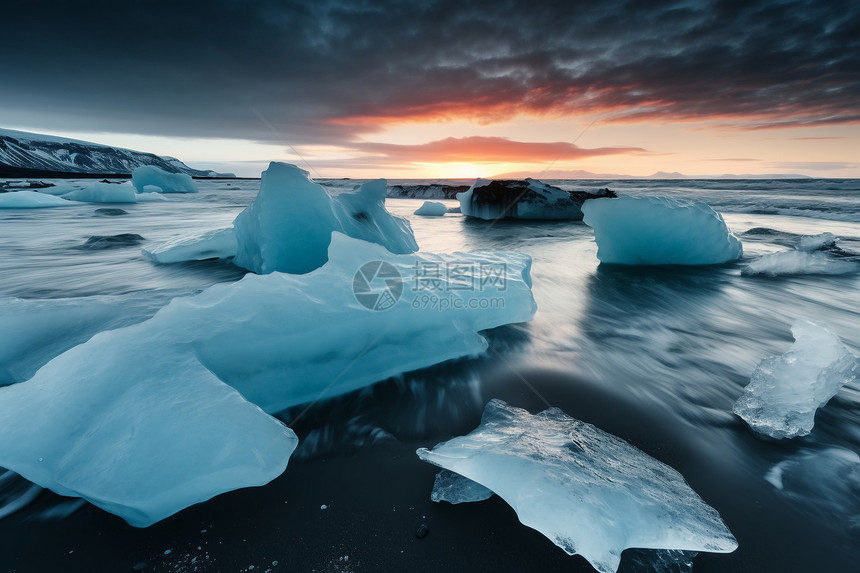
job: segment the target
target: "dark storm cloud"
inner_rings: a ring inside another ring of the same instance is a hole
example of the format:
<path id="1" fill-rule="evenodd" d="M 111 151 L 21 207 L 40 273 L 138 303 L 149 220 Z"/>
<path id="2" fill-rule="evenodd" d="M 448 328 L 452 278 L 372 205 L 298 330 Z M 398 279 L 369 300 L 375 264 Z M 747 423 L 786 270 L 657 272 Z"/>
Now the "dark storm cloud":
<path id="1" fill-rule="evenodd" d="M 717 120 L 749 128 L 860 123 L 860 5 L 854 0 L 821 2 L 816 0 L 691 2 L 675 1 L 536 2 L 382 1 L 250 2 L 223 0 L 202 2 L 20 2 L 4 4 L 0 69 L 0 123 L 72 130 L 133 132 L 165 135 L 239 137 L 275 142 L 341 144 L 392 122 L 460 119 L 489 123 L 521 114 L 545 116 L 598 112 L 603 121 L 675 120 Z"/>

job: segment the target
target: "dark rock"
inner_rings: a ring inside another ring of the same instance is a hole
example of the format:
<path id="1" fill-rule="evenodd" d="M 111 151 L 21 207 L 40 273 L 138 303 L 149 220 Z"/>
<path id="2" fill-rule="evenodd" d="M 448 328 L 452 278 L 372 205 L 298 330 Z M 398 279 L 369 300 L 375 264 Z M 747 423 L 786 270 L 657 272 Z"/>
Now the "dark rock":
<path id="1" fill-rule="evenodd" d="M 392 198 L 444 199 L 456 199 L 457 194 L 467 191 L 470 187 L 467 185 L 461 185 L 457 186 L 442 184 L 429 184 L 425 185 L 392 185 L 387 187 L 387 197 Z"/>
<path id="2" fill-rule="evenodd" d="M 26 186 L 21 186 L 19 181 L 0 181 L 0 193 L 27 190 L 31 190 L 48 188 L 54 186 L 54 184 L 40 181 L 28 180 Z"/>
<path id="3" fill-rule="evenodd" d="M 141 235 L 130 233 L 126 233 L 110 236 L 92 236 L 88 238 L 86 243 L 80 248 L 97 250 L 138 245 L 145 240 Z"/>
<path id="4" fill-rule="evenodd" d="M 141 561 L 136 564 L 132 567 L 133 571 L 142 571 L 148 568 L 149 564 L 145 561 Z"/>
<path id="5" fill-rule="evenodd" d="M 415 535 L 418 539 L 422 539 L 426 537 L 429 533 L 429 527 L 424 524 L 421 524 L 418 528 L 415 534 Z"/>
<path id="6" fill-rule="evenodd" d="M 94 211 L 95 215 L 106 216 L 116 216 L 125 215 L 129 213 L 123 209 L 117 208 L 99 208 Z"/>
<path id="7" fill-rule="evenodd" d="M 495 180 L 474 186 L 470 191 L 460 196 L 462 212 L 469 216 L 490 220 L 506 218 L 541 220 L 580 220 L 584 217 L 580 206 L 587 200 L 595 198 L 616 198 L 616 194 L 608 188 L 600 189 L 594 193 L 579 191 L 569 191 L 531 179 L 524 180 Z"/>

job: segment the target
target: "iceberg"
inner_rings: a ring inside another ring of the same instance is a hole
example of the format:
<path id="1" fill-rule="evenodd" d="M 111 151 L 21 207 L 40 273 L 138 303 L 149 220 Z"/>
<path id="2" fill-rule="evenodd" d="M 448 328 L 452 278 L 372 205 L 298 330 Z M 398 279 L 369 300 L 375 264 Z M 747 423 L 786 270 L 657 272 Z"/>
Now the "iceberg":
<path id="1" fill-rule="evenodd" d="M 325 264 L 332 232 L 336 231 L 355 238 L 384 245 L 391 253 L 404 254 L 417 251 L 418 247 L 408 221 L 390 214 L 385 208 L 386 187 L 385 180 L 380 179 L 363 184 L 350 191 L 330 195 L 325 188 L 309 179 L 309 173 L 293 165 L 273 162 L 262 175 L 260 191 L 253 203 L 236 217 L 233 223 L 239 247 L 233 263 L 261 275 L 275 271 L 294 273 L 306 273 Z"/>
<path id="2" fill-rule="evenodd" d="M 617 571 L 624 548 L 668 549 L 689 551 L 732 552 L 738 544 L 716 512 L 693 491 L 678 472 L 645 454 L 626 442 L 591 425 L 572 418 L 555 407 L 534 415 L 495 399 L 487 404 L 479 427 L 469 434 L 439 444 L 431 450 L 420 448 L 416 453 L 423 460 L 461 475 L 496 493 L 512 506 L 522 523 L 539 531 L 569 554 L 580 554 L 602 573 Z"/>
<path id="3" fill-rule="evenodd" d="M 47 207 L 56 207 L 73 205 L 75 204 L 62 198 L 47 194 L 34 191 L 14 191 L 12 192 L 0 193 L 0 209 L 42 208 Z"/>
<path id="4" fill-rule="evenodd" d="M 197 193 L 198 189 L 191 176 L 184 173 L 171 173 L 152 165 L 146 165 L 135 168 L 132 172 L 132 183 L 139 193 L 158 191 L 165 193 Z"/>
<path id="5" fill-rule="evenodd" d="M 750 427 L 758 433 L 779 439 L 808 435 L 812 430 L 817 409 L 826 404 L 844 385 L 860 376 L 860 366 L 853 355 L 836 335 L 820 324 L 801 319 L 795 322 L 791 328 L 795 341 L 787 352 L 779 356 L 768 357 L 761 361 L 751 376 L 750 383 L 733 406 L 733 412 L 745 420 Z"/>
<path id="6" fill-rule="evenodd" d="M 194 296 L 175 298 L 149 320 L 100 333 L 46 362 L 30 379 L 0 389 L 0 465 L 62 495 L 79 496 L 137 526 L 147 526 L 183 508 L 228 490 L 267 483 L 283 471 L 298 441 L 292 431 L 266 413 L 354 390 L 400 373 L 486 350 L 487 341 L 479 332 L 509 323 L 529 321 L 536 311 L 529 275 L 531 258 L 517 253 L 459 253 L 440 255 L 393 255 L 383 246 L 334 233 L 326 266 L 306 275 L 249 274 L 235 283 L 217 284 Z M 473 279 L 473 291 L 463 288 Z"/>
<path id="7" fill-rule="evenodd" d="M 308 172 L 290 164 L 272 162 L 262 174 L 260 191 L 254 201 L 234 219 L 233 227 L 174 239 L 147 247 L 143 254 L 158 262 L 169 263 L 208 258 L 233 258 L 234 264 L 258 274 L 276 272 L 307 273 L 326 264 L 332 231 L 382 245 L 391 253 L 406 254 L 419 250 L 411 227 L 406 219 L 392 215 L 385 209 L 386 184 L 382 179 L 369 182 L 348 191 L 333 194 L 310 179 Z"/>
<path id="8" fill-rule="evenodd" d="M 426 201 L 414 212 L 415 215 L 426 216 L 444 216 L 447 212 L 447 208 L 442 202 Z"/>
<path id="9" fill-rule="evenodd" d="M 634 197 L 625 196 L 615 199 L 592 199 L 583 204 L 584 222 L 593 228 L 598 247 L 597 258 L 604 263 L 635 265 L 707 265 L 724 263 L 741 258 L 743 252 L 741 243 L 728 229 L 721 215 L 703 203 L 681 203 L 670 198 L 660 197 Z"/>
<path id="10" fill-rule="evenodd" d="M 615 193 L 607 189 L 601 189 L 595 194 L 564 190 L 533 179 L 517 180 L 487 180 L 479 179 L 467 191 L 458 195 L 461 211 L 464 215 L 487 220 L 506 218 L 541 220 L 581 220 L 583 216 L 582 206 L 586 200 L 598 197 L 616 197 Z"/>
<path id="11" fill-rule="evenodd" d="M 218 259 L 227 259 L 235 257 L 238 247 L 236 236 L 232 228 L 226 228 L 172 238 L 166 241 L 154 243 L 142 249 L 144 255 L 154 261 L 160 263 L 172 263 L 197 260 Z"/>
<path id="12" fill-rule="evenodd" d="M 76 189 L 62 195 L 62 199 L 84 202 L 109 203 L 136 203 L 137 199 L 134 186 L 128 182 L 119 184 L 115 184 L 100 182 L 95 182 L 84 187 Z"/>

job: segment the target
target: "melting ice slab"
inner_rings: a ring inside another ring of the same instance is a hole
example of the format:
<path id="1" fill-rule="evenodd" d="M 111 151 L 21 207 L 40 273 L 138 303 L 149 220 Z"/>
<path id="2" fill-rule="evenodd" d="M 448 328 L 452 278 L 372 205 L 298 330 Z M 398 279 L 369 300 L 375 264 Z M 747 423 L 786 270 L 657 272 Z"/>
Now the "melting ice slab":
<path id="1" fill-rule="evenodd" d="M 94 182 L 85 185 L 83 188 L 76 188 L 69 192 L 62 195 L 62 199 L 84 202 L 107 203 L 137 203 L 137 198 L 134 186 L 128 182 L 117 184 L 101 182 Z"/>
<path id="2" fill-rule="evenodd" d="M 783 251 L 764 255 L 754 260 L 741 271 L 743 275 L 766 275 L 771 276 L 817 274 L 827 274 L 834 275 L 860 272 L 860 256 L 840 249 L 836 244 L 838 238 L 830 233 L 823 233 L 813 236 L 802 236 L 798 242 L 795 250 Z"/>
<path id="3" fill-rule="evenodd" d="M 239 393 L 219 380 L 187 350 L 188 341 L 175 347 L 156 343 L 145 329 L 133 327 L 99 334 L 86 343 L 69 350 L 40 369 L 31 380 L 0 389 L 0 465 L 62 495 L 81 497 L 139 527 L 146 527 L 186 507 L 234 489 L 265 484 L 282 473 L 298 441 L 293 431 L 242 398 Z M 185 326 L 176 338 L 188 337 L 192 325 Z M 145 338 L 130 340 L 135 332 Z"/>
<path id="4" fill-rule="evenodd" d="M 840 388 L 860 375 L 860 366 L 853 355 L 836 335 L 823 326 L 810 321 L 801 319 L 795 322 L 791 330 L 796 341 L 787 352 L 779 356 L 768 357 L 761 361 L 751 376 L 751 381 L 733 407 L 733 412 L 745 420 L 754 431 L 775 438 L 789 438 L 808 435 L 812 430 L 817 409 L 825 404 L 838 392 Z"/>
<path id="5" fill-rule="evenodd" d="M 742 243 L 729 231 L 721 215 L 703 203 L 680 203 L 672 199 L 663 197 L 634 197 L 624 196 L 614 199 L 592 199 L 583 204 L 584 222 L 593 228 L 598 248 L 597 258 L 604 263 L 635 265 L 702 265 L 719 264 L 738 259 L 742 256 Z"/>
<path id="6" fill-rule="evenodd" d="M 591 425 L 572 418 L 555 407 L 535 415 L 493 399 L 486 406 L 480 426 L 469 434 L 439 444 L 431 450 L 421 448 L 416 452 L 421 459 L 459 474 L 493 491 L 513 507 L 522 523 L 539 531 L 571 555 L 580 554 L 602 573 L 616 572 L 624 548 L 674 549 L 694 551 L 731 552 L 738 546 L 736 541 L 715 510 L 706 504 L 687 484 L 678 472 L 645 454 L 626 442 Z"/>
<path id="7" fill-rule="evenodd" d="M 482 253 L 435 255 L 393 255 L 382 246 L 334 234 L 327 265 L 307 275 L 249 274 L 236 283 L 214 285 L 196 296 L 176 298 L 144 322 L 100 333 L 49 361 L 27 381 L 0 389 L 0 465 L 60 494 L 80 496 L 138 526 L 146 526 L 192 504 L 228 490 L 265 483 L 282 473 L 297 443 L 293 432 L 265 413 L 354 390 L 402 372 L 485 351 L 487 343 L 478 331 L 530 319 L 536 310 L 529 277 L 530 257 L 514 253 Z M 447 278 L 448 264 L 469 267 L 493 280 L 458 273 L 456 285 Z M 463 289 L 465 279 L 474 280 L 473 290 Z"/>
<path id="8" fill-rule="evenodd" d="M 5 193 L 0 193 L 0 209 L 42 208 L 47 207 L 67 206 L 74 205 L 74 203 L 53 195 L 42 193 L 35 191 L 24 190 Z"/>
<path id="9" fill-rule="evenodd" d="M 197 193 L 198 189 L 191 176 L 183 173 L 171 173 L 151 165 L 146 165 L 134 169 L 132 173 L 132 183 L 139 193 L 149 192 L 153 191 L 167 193 Z"/>

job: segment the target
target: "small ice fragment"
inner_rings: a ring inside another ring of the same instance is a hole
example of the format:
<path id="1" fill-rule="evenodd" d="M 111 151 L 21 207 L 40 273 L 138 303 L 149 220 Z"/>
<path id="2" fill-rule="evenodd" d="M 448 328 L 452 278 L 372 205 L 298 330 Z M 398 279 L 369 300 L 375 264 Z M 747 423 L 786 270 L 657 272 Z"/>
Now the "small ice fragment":
<path id="1" fill-rule="evenodd" d="M 795 341 L 787 352 L 779 356 L 771 356 L 761 361 L 751 376 L 749 384 L 734 405 L 733 412 L 745 420 L 754 431 L 778 439 L 808 435 L 813 428 L 816 411 L 830 400 L 844 385 L 860 376 L 860 366 L 854 356 L 836 335 L 820 324 L 801 319 L 795 322 L 791 329 Z"/>
<path id="2" fill-rule="evenodd" d="M 415 215 L 424 216 L 442 216 L 446 214 L 447 208 L 444 203 L 431 201 L 425 201 L 414 213 Z"/>
<path id="3" fill-rule="evenodd" d="M 602 573 L 614 573 L 619 566 L 622 551 L 627 548 L 669 549 L 726 553 L 737 549 L 737 543 L 715 510 L 706 504 L 689 486 L 677 471 L 642 452 L 621 439 L 573 418 L 555 407 L 534 415 L 496 399 L 487 404 L 479 427 L 469 434 L 439 444 L 431 450 L 421 448 L 416 452 L 421 459 L 464 476 L 495 492 L 513 507 L 522 523 L 539 531 L 569 554 L 580 554 Z"/>

